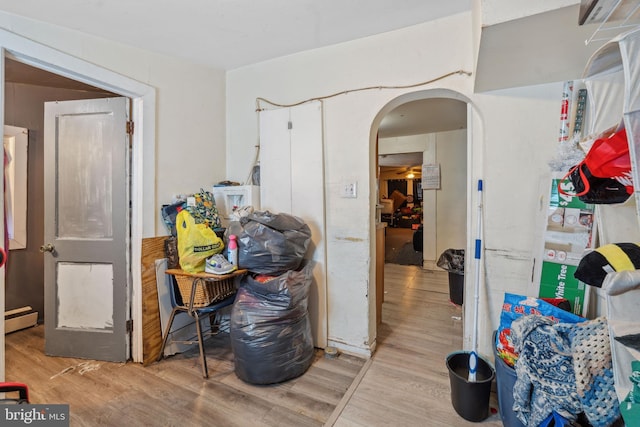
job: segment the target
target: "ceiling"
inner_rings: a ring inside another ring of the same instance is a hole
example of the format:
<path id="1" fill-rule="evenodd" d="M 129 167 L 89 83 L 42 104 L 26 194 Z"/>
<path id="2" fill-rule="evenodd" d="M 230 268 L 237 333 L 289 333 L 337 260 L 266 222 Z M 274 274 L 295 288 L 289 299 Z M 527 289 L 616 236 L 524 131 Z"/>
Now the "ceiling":
<path id="1" fill-rule="evenodd" d="M 379 138 L 413 135 L 463 129 L 467 128 L 467 103 L 458 100 L 443 98 L 430 98 L 405 103 L 390 111 L 381 121 L 378 132 Z"/>
<path id="2" fill-rule="evenodd" d="M 102 89 L 95 87 L 48 72 L 5 57 L 5 81 L 11 83 L 29 84 L 32 85 L 84 91 L 111 93 Z"/>
<path id="3" fill-rule="evenodd" d="M 180 1 L 158 0 L 59 0 L 53 1 L 31 0 L 0 0 L 0 11 L 60 26 L 143 49 L 213 67 L 228 70 L 286 55 L 386 32 L 471 10 L 472 0 L 320 0 L 198 0 Z"/>
<path id="4" fill-rule="evenodd" d="M 420 179 L 421 177 L 423 158 L 423 152 L 412 152 L 408 153 L 388 154 L 378 156 L 378 162 L 382 179 L 400 179 L 409 178 L 408 175 L 412 172 L 414 178 Z"/>
<path id="5" fill-rule="evenodd" d="M 379 165 L 383 166 L 399 168 L 413 167 L 418 166 L 422 164 L 422 159 L 423 153 L 422 152 L 418 153 L 409 153 L 391 154 L 379 155 Z"/>

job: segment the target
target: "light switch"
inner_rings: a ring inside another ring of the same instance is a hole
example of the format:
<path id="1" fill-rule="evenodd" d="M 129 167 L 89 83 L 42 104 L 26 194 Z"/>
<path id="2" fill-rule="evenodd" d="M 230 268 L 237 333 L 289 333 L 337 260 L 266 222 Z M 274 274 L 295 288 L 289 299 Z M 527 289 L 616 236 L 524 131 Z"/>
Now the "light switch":
<path id="1" fill-rule="evenodd" d="M 341 189 L 341 197 L 344 198 L 356 198 L 357 196 L 357 182 L 347 182 L 342 184 Z"/>

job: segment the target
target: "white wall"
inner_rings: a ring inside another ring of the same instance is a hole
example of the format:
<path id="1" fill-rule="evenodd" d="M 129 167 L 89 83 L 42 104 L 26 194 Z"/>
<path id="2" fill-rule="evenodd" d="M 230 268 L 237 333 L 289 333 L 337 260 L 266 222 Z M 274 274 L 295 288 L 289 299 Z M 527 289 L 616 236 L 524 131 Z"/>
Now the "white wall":
<path id="1" fill-rule="evenodd" d="M 481 300 L 481 324 L 479 340 L 483 354 L 492 354 L 489 343 L 492 329 L 496 327 L 504 290 L 530 286 L 533 255 L 530 245 L 534 240 L 539 178 L 547 171 L 546 161 L 553 155 L 562 85 L 556 84 L 481 94 L 472 92 L 473 77 L 455 75 L 426 86 L 409 89 L 379 89 L 364 91 L 352 91 L 358 88 L 383 85 L 408 85 L 432 79 L 456 70 L 473 70 L 473 60 L 470 12 L 381 35 L 293 55 L 231 71 L 227 77 L 227 131 L 229 179 L 243 180 L 249 171 L 257 138 L 256 97 L 263 97 L 278 103 L 287 104 L 348 90 L 349 94 L 328 98 L 324 102 L 325 174 L 327 243 L 329 342 L 350 350 L 368 353 L 375 342 L 375 318 L 371 318 L 375 281 L 373 240 L 375 223 L 375 132 L 382 116 L 404 96 L 409 97 L 445 91 L 470 100 L 475 112 L 470 119 L 469 131 L 473 136 L 468 160 L 468 194 L 475 191 L 474 182 L 481 177 L 486 181 L 485 218 L 487 255 L 488 291 Z M 339 183 L 345 179 L 355 179 L 358 183 L 358 198 L 350 199 L 339 198 Z M 475 213 L 470 211 L 466 217 L 470 235 L 475 237 Z M 469 311 L 465 331 L 465 346 L 470 344 L 471 330 L 468 320 L 472 318 Z M 474 194 L 469 194 L 469 206 L 475 206 Z M 467 251 L 472 249 L 473 238 L 467 240 Z M 473 290 L 468 280 L 466 295 Z M 263 102 L 261 108 L 274 108 Z"/>
<path id="2" fill-rule="evenodd" d="M 549 186 L 541 188 L 540 182 L 550 179 L 548 161 L 555 156 L 559 130 L 559 101 L 562 91 L 562 83 L 537 86 L 497 91 L 474 96 L 474 101 L 483 118 L 484 128 L 484 199 L 483 208 L 484 284 L 480 299 L 479 339 L 488 337 L 497 326 L 504 292 L 537 296 L 538 285 L 532 283 L 534 263 L 541 263 L 542 254 L 537 251 L 542 232 L 540 216 L 545 216 L 545 209 L 541 201 Z M 465 299 L 471 307 L 473 291 L 473 280 L 466 279 Z M 465 342 L 470 336 L 466 331 L 471 332 L 470 315 L 465 320 Z M 480 341 L 481 349 L 489 355 L 489 347 L 485 347 Z M 473 204 L 469 210 L 475 210 L 477 205 Z"/>
<path id="3" fill-rule="evenodd" d="M 441 188 L 437 190 L 425 190 L 436 193 L 436 234 L 437 238 L 435 252 L 436 258 L 448 248 L 459 249 L 464 249 L 466 244 L 467 192 L 467 172 L 466 168 L 467 148 L 467 133 L 465 130 L 436 133 L 436 163 L 440 165 L 441 171 Z M 466 259 L 472 254 L 465 254 Z"/>
<path id="4" fill-rule="evenodd" d="M 155 168 L 155 173 L 145 175 L 145 189 L 151 189 L 145 196 L 144 219 L 144 237 L 167 234 L 167 230 L 160 219 L 159 209 L 162 203 L 170 202 L 173 195 L 197 191 L 225 178 L 226 174 L 225 149 L 225 75 L 223 71 L 208 68 L 83 34 L 70 30 L 0 12 L 0 28 L 7 30 L 132 79 L 156 88 L 156 135 L 155 158 L 145 158 L 146 170 Z"/>

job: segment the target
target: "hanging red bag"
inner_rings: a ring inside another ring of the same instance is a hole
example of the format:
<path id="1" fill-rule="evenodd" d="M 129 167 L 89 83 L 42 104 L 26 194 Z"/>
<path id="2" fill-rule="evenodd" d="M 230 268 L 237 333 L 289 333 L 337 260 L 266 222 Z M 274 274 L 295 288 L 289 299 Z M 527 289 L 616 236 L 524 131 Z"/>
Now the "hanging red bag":
<path id="1" fill-rule="evenodd" d="M 593 144 L 584 160 L 589 169 L 594 176 L 605 178 L 613 178 L 630 176 L 631 168 L 631 164 L 627 139 L 626 130 L 623 128 L 609 137 L 597 139 Z"/>
<path id="2" fill-rule="evenodd" d="M 560 182 L 568 179 L 573 183 L 575 194 L 567 193 L 560 184 L 558 189 L 560 193 L 571 196 L 576 196 L 585 203 L 604 204 L 622 203 L 628 199 L 633 192 L 633 183 L 631 173 L 631 163 L 626 133 L 624 128 L 607 137 L 599 138 L 594 142 L 583 161 L 571 168 Z"/>

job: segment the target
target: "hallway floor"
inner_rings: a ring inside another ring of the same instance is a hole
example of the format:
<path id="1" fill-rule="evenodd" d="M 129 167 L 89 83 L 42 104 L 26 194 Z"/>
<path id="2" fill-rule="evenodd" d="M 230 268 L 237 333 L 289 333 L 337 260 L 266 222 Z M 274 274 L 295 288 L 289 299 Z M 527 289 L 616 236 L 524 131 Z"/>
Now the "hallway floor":
<path id="1" fill-rule="evenodd" d="M 487 426 L 503 426 L 499 416 L 496 412 L 480 423 L 472 423 L 461 418 L 452 407 L 448 371 L 445 361 L 447 354 L 462 349 L 462 308 L 449 302 L 448 273 L 428 271 L 418 267 L 392 264 L 385 264 L 385 292 L 381 324 L 378 328 L 378 346 L 361 380 L 345 407 L 336 418 L 335 426 L 345 427 L 386 426 L 434 426 L 449 427 L 478 425 Z M 498 407 L 493 393 L 490 402 L 492 408 Z"/>

